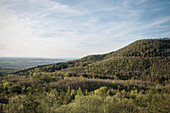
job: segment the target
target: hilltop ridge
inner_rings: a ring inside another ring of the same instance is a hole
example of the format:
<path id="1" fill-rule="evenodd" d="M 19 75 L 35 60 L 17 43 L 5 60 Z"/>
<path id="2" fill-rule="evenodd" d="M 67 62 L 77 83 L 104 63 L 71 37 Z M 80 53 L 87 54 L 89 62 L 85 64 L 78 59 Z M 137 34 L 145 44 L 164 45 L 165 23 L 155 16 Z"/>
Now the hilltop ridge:
<path id="1" fill-rule="evenodd" d="M 170 38 L 165 38 L 167 39 L 149 39 L 139 40 L 132 43 L 127 46 L 120 49 L 114 52 L 106 53 L 108 54 L 94 55 L 90 55 L 77 60 L 69 61 L 55 64 L 40 66 L 17 72 L 14 74 L 27 75 L 31 75 L 34 73 L 48 72 L 53 72 L 60 73 L 59 76 L 66 74 L 64 73 L 69 73 L 69 76 L 80 76 L 89 77 L 104 78 L 115 79 L 113 78 L 125 80 L 131 79 L 148 80 L 160 82 L 167 80 L 169 77 L 170 72 L 168 71 L 170 59 L 168 56 L 170 55 Z M 158 75 L 161 74 L 161 76 Z M 153 78 L 154 75 L 154 80 Z"/>
<path id="2" fill-rule="evenodd" d="M 138 40 L 132 43 L 127 46 L 122 48 L 115 52 L 112 52 L 108 55 L 119 56 L 117 55 L 122 56 L 137 56 L 150 57 L 154 57 L 161 56 L 165 57 L 170 55 L 170 39 L 168 38 L 164 38 L 160 39 L 148 39 Z"/>

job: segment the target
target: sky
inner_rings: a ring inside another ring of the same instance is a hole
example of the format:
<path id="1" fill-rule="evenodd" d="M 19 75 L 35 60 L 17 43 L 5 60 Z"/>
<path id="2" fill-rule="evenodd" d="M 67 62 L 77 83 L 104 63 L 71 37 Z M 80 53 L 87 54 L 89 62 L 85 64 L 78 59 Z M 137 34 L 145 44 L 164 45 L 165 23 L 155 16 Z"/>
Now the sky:
<path id="1" fill-rule="evenodd" d="M 80 58 L 92 54 L 101 54 L 117 50 L 127 45 L 136 40 L 151 38 L 170 37 L 170 0 L 0 0 L 0 57 L 35 57 L 58 58 Z"/>

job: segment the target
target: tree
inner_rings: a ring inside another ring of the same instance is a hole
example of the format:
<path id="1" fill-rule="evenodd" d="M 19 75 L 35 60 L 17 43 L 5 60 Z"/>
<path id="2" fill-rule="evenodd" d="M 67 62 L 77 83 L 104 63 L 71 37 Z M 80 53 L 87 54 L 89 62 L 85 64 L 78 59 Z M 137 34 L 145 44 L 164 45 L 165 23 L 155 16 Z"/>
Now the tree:
<path id="1" fill-rule="evenodd" d="M 105 87 L 101 87 L 93 92 L 97 95 L 103 96 L 106 96 L 108 89 L 108 88 L 104 86 Z"/>
<path id="2" fill-rule="evenodd" d="M 70 86 L 68 86 L 67 92 L 64 98 L 64 99 L 63 103 L 66 104 L 68 104 L 71 100 L 71 93 Z"/>
<path id="3" fill-rule="evenodd" d="M 83 93 L 80 87 L 79 88 L 77 91 L 77 93 L 75 97 L 76 98 L 80 96 L 83 96 Z"/>

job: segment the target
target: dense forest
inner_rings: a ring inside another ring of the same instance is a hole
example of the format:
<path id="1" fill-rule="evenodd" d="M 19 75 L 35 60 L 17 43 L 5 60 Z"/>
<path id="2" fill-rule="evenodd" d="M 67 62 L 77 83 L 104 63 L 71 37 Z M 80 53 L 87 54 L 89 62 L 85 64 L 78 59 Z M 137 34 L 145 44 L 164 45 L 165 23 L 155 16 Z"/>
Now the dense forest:
<path id="1" fill-rule="evenodd" d="M 19 71 L 6 75 L 0 75 L 0 112 L 15 113 L 169 113 L 170 111 L 170 56 L 170 38 L 163 38 L 161 39 L 150 39 L 138 40 L 125 47 L 110 53 L 99 55 L 92 55 L 76 60 L 47 65 L 43 65 Z"/>

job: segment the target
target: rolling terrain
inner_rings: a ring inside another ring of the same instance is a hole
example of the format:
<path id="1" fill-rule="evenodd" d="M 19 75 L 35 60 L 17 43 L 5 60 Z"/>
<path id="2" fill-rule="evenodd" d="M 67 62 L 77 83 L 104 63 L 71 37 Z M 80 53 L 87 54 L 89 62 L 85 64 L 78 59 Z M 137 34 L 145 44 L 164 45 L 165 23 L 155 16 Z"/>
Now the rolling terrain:
<path id="1" fill-rule="evenodd" d="M 170 110 L 170 72 L 170 38 L 163 38 L 161 39 L 150 39 L 138 40 L 132 43 L 127 46 L 116 51 L 105 54 L 97 55 L 90 55 L 77 60 L 70 61 L 38 66 L 15 72 L 12 74 L 5 75 L 0 77 L 0 108 L 0 112 L 27 113 L 54 113 L 52 112 L 61 113 L 87 113 L 85 112 L 94 113 L 113 113 L 111 112 L 120 113 L 168 113 Z"/>
<path id="2" fill-rule="evenodd" d="M 31 75 L 31 74 L 39 72 L 39 73 L 44 72 L 53 72 L 65 74 L 67 73 L 70 76 L 81 76 L 93 78 L 93 77 L 97 78 L 110 79 L 118 79 L 125 80 L 134 79 L 146 81 L 147 80 L 160 83 L 165 81 L 169 79 L 170 69 L 169 71 L 170 63 L 170 39 L 147 39 L 143 40 L 139 40 L 134 42 L 129 45 L 114 52 L 109 53 L 101 55 L 91 55 L 78 60 L 76 60 L 60 63 L 42 66 L 35 67 L 30 69 L 17 72 L 16 73 L 16 74 L 25 75 Z"/>
<path id="3" fill-rule="evenodd" d="M 9 57 L 3 57 L 1 58 L 0 59 L 0 75 L 5 74 L 13 73 L 20 70 L 26 69 L 40 65 L 51 64 L 55 63 L 60 62 L 68 61 L 68 59 L 55 59 L 39 58 L 19 58 L 15 57 L 17 58 Z"/>

